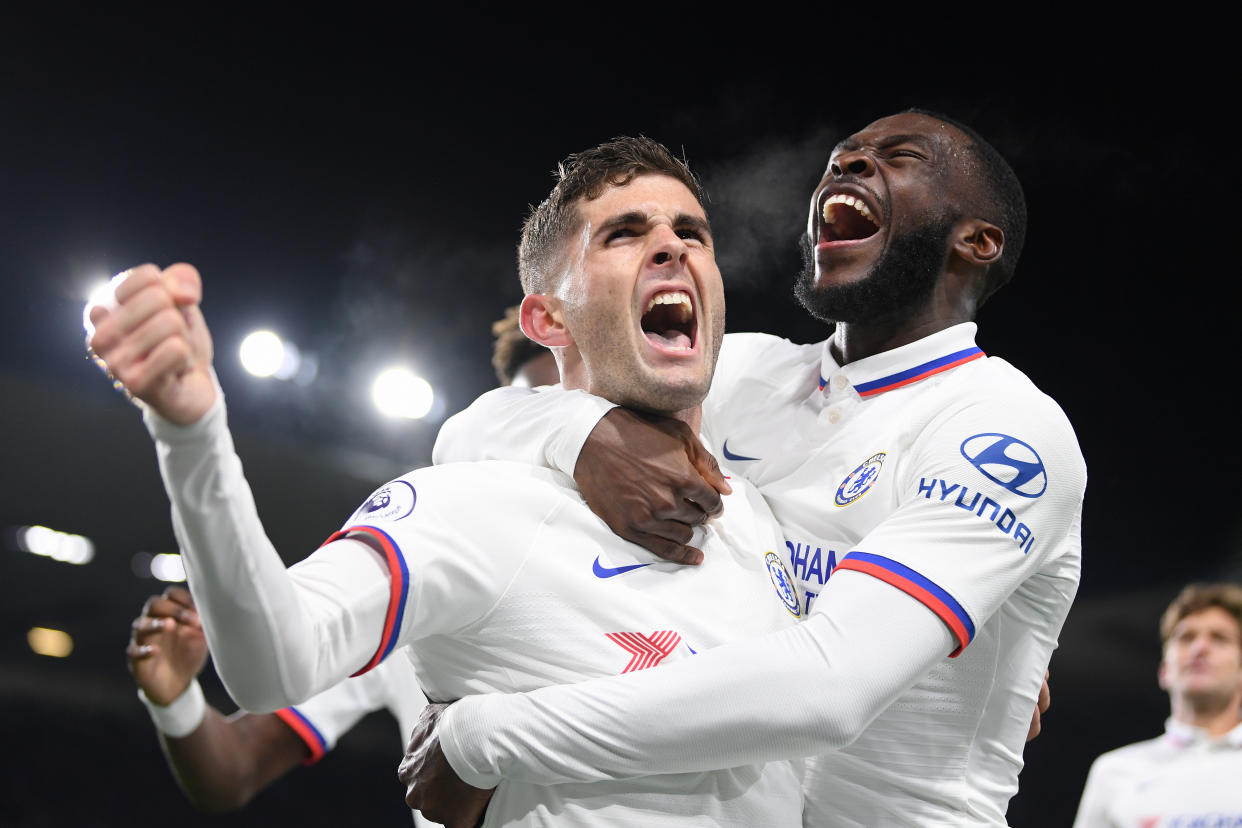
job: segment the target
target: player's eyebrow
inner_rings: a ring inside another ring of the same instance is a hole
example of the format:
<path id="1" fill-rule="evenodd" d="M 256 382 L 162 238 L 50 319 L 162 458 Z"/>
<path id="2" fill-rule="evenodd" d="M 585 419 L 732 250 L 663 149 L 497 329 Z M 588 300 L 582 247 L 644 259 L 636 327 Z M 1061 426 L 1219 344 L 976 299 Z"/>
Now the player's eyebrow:
<path id="1" fill-rule="evenodd" d="M 632 210 L 609 217 L 599 224 L 595 235 L 606 234 L 618 228 L 636 225 L 645 225 L 649 223 L 651 217 L 642 211 Z M 705 218 L 697 215 L 685 213 L 680 213 L 674 216 L 672 224 L 676 228 L 691 228 L 710 236 L 711 230 L 709 221 Z"/>
<path id="2" fill-rule="evenodd" d="M 689 228 L 694 229 L 710 237 L 712 233 L 710 223 L 706 218 L 700 216 L 689 214 L 679 214 L 674 221 L 674 227 L 679 228 Z"/>
<path id="3" fill-rule="evenodd" d="M 614 215 L 606 219 L 600 223 L 596 232 L 597 234 L 609 232 L 616 229 L 632 225 L 647 223 L 648 218 L 647 214 L 636 210 L 631 210 L 626 212 Z"/>
<path id="4" fill-rule="evenodd" d="M 913 134 L 897 134 L 886 136 L 870 143 L 877 149 L 886 149 L 904 143 L 913 143 L 929 149 L 932 147 L 932 141 L 927 135 L 911 133 Z M 853 151 L 863 147 L 865 143 L 854 137 L 850 137 L 837 144 L 833 149 L 832 156 L 844 151 Z"/>

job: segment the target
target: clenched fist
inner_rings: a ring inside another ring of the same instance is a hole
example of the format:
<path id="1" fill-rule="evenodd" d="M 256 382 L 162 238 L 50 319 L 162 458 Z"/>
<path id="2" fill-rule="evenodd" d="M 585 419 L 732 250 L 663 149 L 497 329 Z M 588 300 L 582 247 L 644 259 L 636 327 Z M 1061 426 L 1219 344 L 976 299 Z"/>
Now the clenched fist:
<path id="1" fill-rule="evenodd" d="M 200 419 L 215 402 L 216 392 L 211 374 L 212 340 L 199 307 L 203 287 L 197 269 L 187 264 L 175 264 L 163 270 L 149 263 L 127 270 L 113 280 L 112 298 L 88 307 L 87 316 L 94 329 L 87 343 L 110 374 L 133 396 L 173 423 L 186 426 Z"/>

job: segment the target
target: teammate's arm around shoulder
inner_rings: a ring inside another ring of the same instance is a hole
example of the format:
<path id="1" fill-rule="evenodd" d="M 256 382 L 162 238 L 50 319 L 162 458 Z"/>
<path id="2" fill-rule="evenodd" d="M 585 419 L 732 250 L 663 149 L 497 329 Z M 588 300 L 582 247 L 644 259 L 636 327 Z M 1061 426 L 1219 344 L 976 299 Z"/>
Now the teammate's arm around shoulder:
<path id="1" fill-rule="evenodd" d="M 581 391 L 547 388 L 538 391 L 509 387 L 491 390 L 442 426 L 433 454 L 434 462 L 498 459 L 554 468 L 573 477 L 591 509 L 620 537 L 640 545 L 663 558 L 681 563 L 699 563 L 703 553 L 687 545 L 695 526 L 721 513 L 720 493 L 730 490 L 714 459 L 684 422 L 633 411 Z"/>

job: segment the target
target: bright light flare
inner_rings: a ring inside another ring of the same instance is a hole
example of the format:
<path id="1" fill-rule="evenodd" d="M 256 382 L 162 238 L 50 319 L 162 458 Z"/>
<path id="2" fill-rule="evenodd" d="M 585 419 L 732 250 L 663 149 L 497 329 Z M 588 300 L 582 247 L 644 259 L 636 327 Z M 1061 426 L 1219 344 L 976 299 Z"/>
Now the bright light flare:
<path id="1" fill-rule="evenodd" d="M 95 553 L 94 545 L 91 540 L 83 536 L 58 531 L 42 526 L 19 527 L 15 536 L 19 548 L 29 553 L 76 565 L 84 565 L 93 560 Z"/>
<path id="2" fill-rule="evenodd" d="M 73 649 L 73 640 L 68 634 L 62 631 L 43 627 L 33 627 L 27 633 L 28 644 L 35 653 L 46 656 L 60 658 L 68 657 Z"/>
<path id="3" fill-rule="evenodd" d="M 111 309 L 116 307 L 114 291 L 118 277 L 114 277 L 110 280 L 99 280 L 89 287 L 86 293 L 86 302 L 83 309 L 83 326 L 88 338 L 93 336 L 95 329 L 89 318 L 90 310 L 96 305 L 103 305 Z"/>
<path id="4" fill-rule="evenodd" d="M 257 377 L 289 380 L 302 373 L 303 363 L 302 355 L 295 344 L 284 340 L 274 332 L 267 330 L 260 330 L 251 333 L 244 338 L 239 348 L 239 357 L 244 368 L 251 374 Z"/>
<path id="5" fill-rule="evenodd" d="M 174 553 L 162 553 L 152 556 L 150 563 L 150 572 L 153 577 L 163 582 L 182 582 L 186 580 L 185 572 L 181 556 Z"/>
<path id="6" fill-rule="evenodd" d="M 386 416 L 413 419 L 419 419 L 426 416 L 430 411 L 434 402 L 434 391 L 428 382 L 408 369 L 400 367 L 394 367 L 383 370 L 374 380 L 371 390 L 373 403 Z"/>

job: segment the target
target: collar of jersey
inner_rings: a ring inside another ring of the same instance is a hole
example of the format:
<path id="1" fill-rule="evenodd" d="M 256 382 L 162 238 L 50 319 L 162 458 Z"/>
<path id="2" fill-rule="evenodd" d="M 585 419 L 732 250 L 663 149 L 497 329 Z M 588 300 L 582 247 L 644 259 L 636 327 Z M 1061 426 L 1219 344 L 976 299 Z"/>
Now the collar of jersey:
<path id="1" fill-rule="evenodd" d="M 983 352 L 975 345 L 976 323 L 969 322 L 955 325 L 903 346 L 851 363 L 843 368 L 834 359 L 829 346 L 833 340 L 829 338 L 823 345 L 819 378 L 819 390 L 825 390 L 829 380 L 835 373 L 844 372 L 854 389 L 864 399 L 914 383 L 984 356 Z"/>
<path id="2" fill-rule="evenodd" d="M 1193 745 L 1202 745 L 1229 746 L 1242 749 L 1242 722 L 1217 739 L 1212 739 L 1208 734 L 1208 730 L 1185 723 L 1170 717 L 1166 721 L 1166 738 L 1171 741 L 1177 746 L 1184 748 Z"/>

